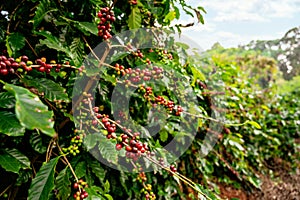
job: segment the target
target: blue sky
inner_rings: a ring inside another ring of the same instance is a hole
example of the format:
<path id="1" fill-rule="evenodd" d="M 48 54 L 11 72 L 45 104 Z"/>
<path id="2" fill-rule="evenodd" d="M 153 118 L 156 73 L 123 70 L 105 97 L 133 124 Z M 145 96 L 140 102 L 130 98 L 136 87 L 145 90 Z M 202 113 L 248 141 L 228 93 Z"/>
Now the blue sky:
<path id="1" fill-rule="evenodd" d="M 230 0 L 187 0 L 186 2 L 191 5 L 204 7 L 207 12 L 204 16 L 205 21 L 204 25 L 200 24 L 183 30 L 183 34 L 198 43 L 199 46 L 204 49 L 208 49 L 216 42 L 220 42 L 221 45 L 225 47 L 235 47 L 241 44 L 246 44 L 253 40 L 262 40 L 279 39 L 290 29 L 300 25 L 300 0 Z M 184 15 L 179 22 L 184 24 L 195 21 L 196 20 Z"/>

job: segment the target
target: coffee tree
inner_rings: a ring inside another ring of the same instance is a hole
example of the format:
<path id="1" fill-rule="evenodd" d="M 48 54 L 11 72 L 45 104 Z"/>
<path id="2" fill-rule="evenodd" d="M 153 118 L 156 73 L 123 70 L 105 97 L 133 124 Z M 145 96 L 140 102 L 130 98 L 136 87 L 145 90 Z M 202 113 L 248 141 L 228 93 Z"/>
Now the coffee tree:
<path id="1" fill-rule="evenodd" d="M 11 199 L 147 199 L 219 199 L 217 182 L 244 184 L 249 188 L 261 187 L 257 171 L 262 170 L 265 159 L 279 157 L 288 161 L 284 154 L 289 152 L 294 156 L 296 148 L 293 141 L 297 134 L 279 136 L 277 129 L 271 129 L 266 120 L 273 121 L 281 113 L 277 111 L 280 104 L 266 104 L 273 99 L 274 88 L 268 86 L 264 94 L 254 79 L 245 79 L 246 75 L 240 72 L 239 64 L 231 57 L 227 59 L 209 54 L 199 54 L 191 41 L 177 34 L 183 28 L 203 21 L 205 11 L 202 7 L 194 8 L 182 1 L 100 1 L 96 0 L 74 1 L 25 0 L 21 1 L 8 1 L 2 4 L 1 20 L 0 95 L 0 138 L 0 170 L 3 175 L 0 187 L 1 197 Z M 190 16 L 191 24 L 175 24 L 182 14 Z M 288 125 L 293 128 L 297 115 L 293 107 L 293 114 Z M 243 65 L 256 63 L 243 60 Z M 284 151 L 278 151 L 283 146 Z"/>

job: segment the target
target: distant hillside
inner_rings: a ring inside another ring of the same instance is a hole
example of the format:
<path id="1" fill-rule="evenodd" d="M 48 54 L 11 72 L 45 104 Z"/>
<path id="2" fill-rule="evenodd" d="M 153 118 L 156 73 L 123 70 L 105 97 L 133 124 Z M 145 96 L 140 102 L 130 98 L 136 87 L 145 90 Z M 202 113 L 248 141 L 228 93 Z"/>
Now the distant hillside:
<path id="1" fill-rule="evenodd" d="M 292 29 L 287 32 L 281 39 L 273 40 L 269 40 L 263 41 L 265 40 L 252 41 L 248 44 L 243 46 L 238 47 L 248 50 L 249 49 L 257 50 L 261 51 L 264 55 L 270 56 L 277 60 L 281 71 L 283 72 L 283 77 L 288 80 L 295 76 L 300 75 L 300 26 Z"/>

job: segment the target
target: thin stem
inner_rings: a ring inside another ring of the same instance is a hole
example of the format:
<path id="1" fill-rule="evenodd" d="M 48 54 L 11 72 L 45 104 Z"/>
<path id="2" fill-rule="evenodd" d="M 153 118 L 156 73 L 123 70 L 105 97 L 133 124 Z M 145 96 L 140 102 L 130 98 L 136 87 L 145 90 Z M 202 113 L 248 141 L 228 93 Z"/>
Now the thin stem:
<path id="1" fill-rule="evenodd" d="M 51 156 L 52 148 L 54 141 L 53 143 L 53 139 L 52 138 L 47 148 L 46 157 L 46 162 L 48 162 L 49 161 Z"/>
<path id="2" fill-rule="evenodd" d="M 212 199 L 207 196 L 207 195 L 200 191 L 195 187 L 195 183 L 192 181 L 188 179 L 182 175 L 178 173 L 176 173 L 172 171 L 168 168 L 162 165 L 155 160 L 147 156 L 146 155 L 146 159 L 147 159 L 159 166 L 167 171 L 171 173 L 178 178 L 191 187 L 196 191 L 198 192 L 205 197 L 210 200 Z"/>
<path id="3" fill-rule="evenodd" d="M 77 177 L 75 172 L 73 168 L 65 155 L 62 150 L 58 143 L 57 142 L 57 146 L 60 152 L 61 152 L 64 159 L 71 171 L 71 172 L 73 175 L 76 181 L 76 182 L 80 182 L 79 181 L 78 177 Z M 80 193 L 81 191 L 80 186 L 79 188 Z"/>
<path id="4" fill-rule="evenodd" d="M 6 33 L 9 34 L 11 33 L 9 31 L 13 16 L 21 5 L 27 0 L 22 0 L 15 8 L 12 12 L 10 16 L 9 22 L 7 26 L 7 29 Z"/>
<path id="5" fill-rule="evenodd" d="M 12 184 L 10 185 L 1 192 L 0 197 L 3 196 L 8 189 L 14 185 Z"/>
<path id="6" fill-rule="evenodd" d="M 34 49 L 26 38 L 25 37 L 25 41 L 35 55 L 37 58 L 38 56 L 38 55 Z"/>
<path id="7" fill-rule="evenodd" d="M 93 50 L 84 36 L 82 36 L 82 37 L 90 51 L 91 51 L 92 54 L 97 60 L 98 61 L 100 62 L 100 60 L 98 56 L 97 56 Z"/>
<path id="8" fill-rule="evenodd" d="M 223 124 L 225 123 L 221 121 L 213 118 L 202 115 L 197 115 L 184 111 L 182 112 L 184 113 L 191 116 L 198 118 L 206 119 L 212 121 L 217 122 Z"/>
<path id="9" fill-rule="evenodd" d="M 97 120 L 98 123 L 105 129 L 106 129 L 103 123 L 96 117 L 94 112 L 93 109 L 92 104 L 90 99 L 88 97 L 89 108 L 90 110 L 89 111 L 94 119 Z"/>

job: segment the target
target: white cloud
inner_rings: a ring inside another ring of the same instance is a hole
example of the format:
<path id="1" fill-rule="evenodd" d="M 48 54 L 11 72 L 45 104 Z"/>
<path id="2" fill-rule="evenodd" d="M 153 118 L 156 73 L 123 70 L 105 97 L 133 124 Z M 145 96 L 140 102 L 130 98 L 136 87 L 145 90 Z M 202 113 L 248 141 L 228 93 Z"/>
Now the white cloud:
<path id="1" fill-rule="evenodd" d="M 212 11 L 216 12 L 216 16 L 214 17 L 214 21 L 220 22 L 229 21 L 267 21 L 273 18 L 282 17 L 287 17 L 287 18 L 291 17 L 295 14 L 300 11 L 300 0 L 250 0 L 246 1 L 236 0 L 229 0 L 225 1 L 221 0 L 209 0 L 211 1 L 206 1 L 202 3 L 197 3 L 204 7 L 208 12 L 212 12 Z"/>
<path id="2" fill-rule="evenodd" d="M 199 24 L 192 27 L 182 29 L 183 34 L 188 36 L 200 46 L 204 49 L 208 49 L 216 42 L 220 42 L 225 47 L 236 47 L 239 45 L 247 44 L 252 40 L 269 40 L 281 38 L 288 29 L 287 28 L 299 25 L 297 21 L 297 16 L 299 19 L 300 4 L 300 0 L 250 0 L 246 1 L 236 0 L 228 0 L 226 1 L 222 0 L 187 0 L 193 7 L 198 6 L 203 6 L 209 14 L 204 16 L 205 24 Z M 277 25 L 277 20 L 283 20 L 288 21 L 287 26 L 281 27 Z M 188 18 L 180 19 L 180 23 L 185 24 L 191 22 Z M 242 21 L 244 23 L 234 23 Z M 228 28 L 232 26 L 232 30 Z M 264 27 L 269 25 L 269 28 Z M 248 23 L 250 22 L 256 22 L 254 23 Z"/>

